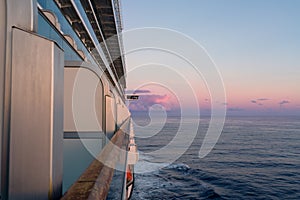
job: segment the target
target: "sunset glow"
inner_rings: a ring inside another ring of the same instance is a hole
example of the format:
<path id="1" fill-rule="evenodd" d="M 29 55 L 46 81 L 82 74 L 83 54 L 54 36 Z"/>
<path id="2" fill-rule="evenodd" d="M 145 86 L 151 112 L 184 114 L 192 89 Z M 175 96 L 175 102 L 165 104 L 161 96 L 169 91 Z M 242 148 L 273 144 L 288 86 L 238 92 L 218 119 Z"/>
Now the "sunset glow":
<path id="1" fill-rule="evenodd" d="M 191 38 L 205 49 L 219 71 L 223 81 L 226 97 L 225 103 L 219 99 L 211 99 L 211 93 L 205 77 L 196 77 L 194 72 L 188 72 L 186 64 L 167 54 L 162 54 L 157 57 L 153 56 L 154 52 L 137 52 L 127 56 L 126 61 L 129 69 L 129 79 L 128 86 L 129 90 L 138 88 L 149 82 L 158 82 L 168 77 L 168 85 L 171 89 L 175 87 L 188 97 L 189 95 L 183 87 L 179 78 L 171 73 L 154 71 L 139 76 L 130 72 L 132 68 L 152 62 L 165 64 L 170 68 L 186 74 L 185 78 L 192 84 L 200 109 L 209 110 L 212 102 L 227 107 L 227 114 L 246 114 L 255 115 L 259 114 L 294 115 L 300 115 L 300 94 L 299 90 L 300 80 L 300 42 L 299 13 L 295 6 L 279 1 L 275 3 L 258 1 L 229 2 L 201 1 L 192 1 L 198 5 L 193 8 L 182 2 L 175 5 L 169 0 L 162 2 L 159 7 L 153 8 L 154 4 L 146 1 L 135 0 L 126 3 L 124 7 L 125 27 L 125 32 L 136 28 L 151 27 L 160 27 L 175 30 Z M 141 96 L 147 105 L 150 102 L 162 104 L 168 110 L 177 108 L 172 101 L 168 94 L 152 88 L 151 93 L 155 96 Z M 185 17 L 174 13 L 177 9 L 191 9 Z M 187 98 L 181 107 L 195 108 Z M 162 19 L 158 16 L 167 16 Z M 177 41 L 173 41 L 175 47 Z M 172 102 L 168 106 L 166 102 Z M 155 79 L 151 80 L 152 74 Z M 154 9 L 156 14 L 152 15 Z M 149 39 L 151 44 L 151 35 Z"/>

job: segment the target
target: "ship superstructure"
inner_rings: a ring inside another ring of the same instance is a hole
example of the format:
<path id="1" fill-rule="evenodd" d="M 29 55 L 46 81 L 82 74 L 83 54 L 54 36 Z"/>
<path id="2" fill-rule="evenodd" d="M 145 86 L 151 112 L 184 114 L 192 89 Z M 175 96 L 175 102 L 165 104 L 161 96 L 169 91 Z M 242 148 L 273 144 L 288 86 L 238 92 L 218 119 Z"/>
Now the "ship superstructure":
<path id="1" fill-rule="evenodd" d="M 136 149 L 130 115 L 125 103 L 126 70 L 123 52 L 121 9 L 119 0 L 0 0 L 0 94 L 1 190 L 1 199 L 104 199 L 108 197 L 119 199 L 127 199 L 132 189 L 133 175 L 133 165 L 137 159 Z"/>

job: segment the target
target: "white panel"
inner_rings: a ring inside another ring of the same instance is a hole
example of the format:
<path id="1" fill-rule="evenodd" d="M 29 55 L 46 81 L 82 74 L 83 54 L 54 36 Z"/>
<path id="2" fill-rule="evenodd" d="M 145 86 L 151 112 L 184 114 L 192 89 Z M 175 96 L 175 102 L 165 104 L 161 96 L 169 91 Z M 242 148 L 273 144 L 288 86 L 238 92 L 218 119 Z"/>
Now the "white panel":
<path id="1" fill-rule="evenodd" d="M 106 108 L 106 114 L 105 112 L 106 118 L 106 133 L 109 138 L 112 136 L 115 131 L 116 125 L 116 119 L 115 115 L 116 109 L 115 99 L 111 97 L 107 96 L 106 97 L 106 104 L 105 102 Z"/>
<path id="2" fill-rule="evenodd" d="M 102 132 L 102 122 L 103 100 L 103 89 L 99 78 L 96 74 L 89 70 L 85 68 L 77 68 L 65 68 L 65 81 L 64 88 L 65 86 L 64 109 L 65 113 L 64 120 L 64 131 L 95 131 Z"/>
<path id="3" fill-rule="evenodd" d="M 1 185 L 2 198 L 7 198 L 7 186 L 8 173 L 7 175 L 8 168 L 8 164 L 9 128 L 10 101 L 11 65 L 10 60 L 11 62 L 12 27 L 14 26 L 22 28 L 26 30 L 35 31 L 37 30 L 37 9 L 36 0 L 0 0 L 0 50 L 0 69 L 0 99 L 1 97 L 0 104 L 1 104 L 0 109 L 1 114 L 0 121 L 0 127 L 1 131 L 0 136 L 1 140 L 1 161 L 1 182 L 5 184 Z M 5 54 L 3 58 L 3 45 L 5 45 Z M 2 37 L 5 37 L 6 44 L 3 43 Z M 1 62 L 5 62 L 4 64 Z"/>
<path id="4" fill-rule="evenodd" d="M 8 16 L 7 17 L 8 21 L 7 23 L 8 27 L 16 26 L 25 30 L 32 31 L 37 31 L 37 13 L 38 15 L 37 8 L 37 0 L 21 0 L 23 1 L 17 0 L 6 0 L 7 8 L 7 12 Z"/>
<path id="5" fill-rule="evenodd" d="M 2 142 L 3 118 L 3 111 L 4 91 L 4 80 L 3 82 L 5 75 L 4 77 L 5 61 L 5 48 L 6 48 L 5 44 L 6 28 L 5 23 L 6 17 L 5 0 L 0 0 L 0 81 L 0 114 L 0 145 Z M 1 183 L 2 179 L 1 174 L 2 174 L 1 169 L 1 164 L 2 166 L 1 160 L 2 160 L 0 155 L 0 195 L 1 195 L 1 188 L 2 190 Z M 2 144 L 0 148 L 0 154 L 1 156 L 2 154 Z"/>
<path id="6" fill-rule="evenodd" d="M 24 31 L 13 28 L 12 58 L 11 109 L 10 142 L 9 189 L 9 199 L 47 199 L 57 198 L 61 195 L 62 173 L 63 130 L 63 87 L 60 86 L 63 84 L 63 52 L 53 42 Z"/>

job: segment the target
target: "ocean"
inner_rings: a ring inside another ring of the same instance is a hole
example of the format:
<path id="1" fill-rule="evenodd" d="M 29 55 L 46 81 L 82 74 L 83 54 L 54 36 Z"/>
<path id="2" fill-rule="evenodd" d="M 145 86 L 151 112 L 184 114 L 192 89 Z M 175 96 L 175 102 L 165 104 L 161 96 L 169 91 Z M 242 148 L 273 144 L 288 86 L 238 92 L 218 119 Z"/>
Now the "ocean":
<path id="1" fill-rule="evenodd" d="M 132 116 L 135 124 L 136 141 L 139 150 L 140 158 L 135 167 L 135 179 L 132 200 L 151 199 L 254 199 L 300 199 L 300 117 L 227 117 L 221 136 L 212 151 L 205 157 L 200 159 L 198 155 L 204 137 L 208 128 L 210 118 L 206 117 L 199 119 L 192 117 L 184 121 L 188 126 L 200 122 L 197 134 L 185 152 L 174 161 L 168 161 L 164 163 L 159 154 L 152 153 L 169 144 L 179 130 L 181 122 L 179 117 L 168 117 L 165 121 L 152 119 L 151 123 L 149 116 Z M 189 129 L 184 130 L 186 135 L 192 134 Z M 149 135 L 149 130 L 155 131 L 154 135 Z M 168 152 L 171 157 L 173 150 Z"/>

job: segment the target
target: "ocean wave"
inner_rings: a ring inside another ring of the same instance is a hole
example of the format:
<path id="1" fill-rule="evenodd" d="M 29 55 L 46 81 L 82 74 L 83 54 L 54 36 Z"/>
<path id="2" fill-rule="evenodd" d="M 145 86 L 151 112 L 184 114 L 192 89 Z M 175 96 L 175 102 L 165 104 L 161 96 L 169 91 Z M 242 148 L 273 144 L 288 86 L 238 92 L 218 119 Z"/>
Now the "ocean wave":
<path id="1" fill-rule="evenodd" d="M 195 141 L 186 153 L 174 163 L 155 163 L 156 158 L 147 155 L 141 159 L 143 162 L 140 166 L 141 168 L 148 169 L 154 166 L 155 172 L 136 174 L 135 187 L 132 199 L 204 199 L 244 199 L 248 200 L 257 199 L 300 199 L 299 184 L 300 177 L 299 168 L 299 134 L 293 130 L 299 130 L 299 118 L 270 119 L 266 118 L 238 118 L 228 118 L 224 130 L 224 134 L 221 135 L 220 141 L 209 155 L 203 159 L 199 159 L 198 154 L 199 145 L 202 141 L 202 136 L 199 134 Z M 156 151 L 155 144 L 167 143 L 173 134 L 170 130 L 166 129 L 155 140 L 147 141 L 137 140 L 140 144 L 141 151 Z M 294 123 L 288 130 L 283 128 L 285 123 Z M 271 134 L 268 127 L 275 127 Z M 204 132 L 206 129 L 200 127 L 200 131 Z M 261 127 L 254 126 L 253 124 L 260 125 Z M 267 127 L 266 129 L 260 128 Z"/>
<path id="2" fill-rule="evenodd" d="M 138 174 L 148 173 L 152 173 L 161 169 L 169 165 L 169 163 L 165 163 L 153 162 L 153 158 L 154 159 L 152 156 L 139 152 L 139 160 L 135 166 L 135 173 Z"/>
<path id="3" fill-rule="evenodd" d="M 166 169 L 174 169 L 180 171 L 187 171 L 191 169 L 187 164 L 182 163 L 178 163 L 176 164 L 172 164 L 167 166 Z"/>
<path id="4" fill-rule="evenodd" d="M 192 169 L 187 165 L 183 163 L 175 163 L 152 173 L 141 174 L 137 174 L 136 177 L 134 192 L 132 198 L 133 200 L 142 199 L 222 199 L 220 195 L 208 184 L 202 181 L 196 174 L 198 170 Z"/>

